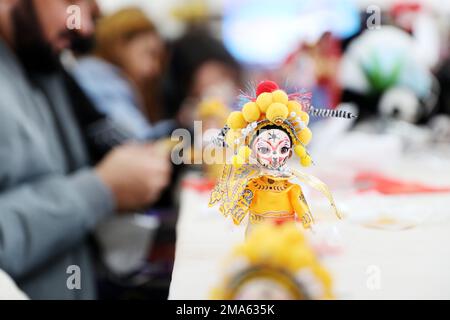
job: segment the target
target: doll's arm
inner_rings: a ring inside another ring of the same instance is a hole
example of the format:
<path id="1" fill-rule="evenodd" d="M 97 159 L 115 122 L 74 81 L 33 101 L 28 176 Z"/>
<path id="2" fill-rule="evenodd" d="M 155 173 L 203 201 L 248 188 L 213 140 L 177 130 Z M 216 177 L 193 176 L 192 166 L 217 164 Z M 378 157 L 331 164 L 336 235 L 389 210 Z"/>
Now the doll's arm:
<path id="1" fill-rule="evenodd" d="M 304 228 L 308 229 L 310 228 L 312 223 L 314 222 L 308 205 L 301 189 L 300 186 L 296 185 L 291 189 L 290 194 L 290 200 L 293 207 L 297 215 L 301 220 L 303 224 Z"/>
<path id="2" fill-rule="evenodd" d="M 235 207 L 232 214 L 233 222 L 237 225 L 239 225 L 247 214 L 248 214 L 250 206 L 255 197 L 256 197 L 255 190 L 249 186 L 247 186 L 238 200 Z"/>

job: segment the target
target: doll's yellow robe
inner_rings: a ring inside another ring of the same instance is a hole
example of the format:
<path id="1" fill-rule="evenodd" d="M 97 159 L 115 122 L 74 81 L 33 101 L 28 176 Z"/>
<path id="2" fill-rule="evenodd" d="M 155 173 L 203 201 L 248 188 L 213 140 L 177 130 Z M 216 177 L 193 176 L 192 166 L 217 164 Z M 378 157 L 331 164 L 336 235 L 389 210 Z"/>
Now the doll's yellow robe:
<path id="1" fill-rule="evenodd" d="M 248 206 L 249 220 L 252 224 L 263 222 L 268 220 L 283 221 L 294 220 L 298 219 L 302 221 L 304 227 L 308 229 L 313 221 L 311 214 L 300 186 L 292 183 L 285 178 L 276 178 L 268 176 L 263 176 L 250 180 L 244 193 L 244 196 L 252 195 L 251 201 Z"/>
<path id="2" fill-rule="evenodd" d="M 220 205 L 219 209 L 222 215 L 226 217 L 231 217 L 236 225 L 240 224 L 248 214 L 249 216 L 250 226 L 269 219 L 276 220 L 289 220 L 296 219 L 301 220 L 305 228 L 310 228 L 314 221 L 300 186 L 289 181 L 290 180 L 296 178 L 307 185 L 317 190 L 327 197 L 337 216 L 340 218 L 340 214 L 335 205 L 334 200 L 327 186 L 321 181 L 315 177 L 292 169 L 292 174 L 281 177 L 274 177 L 270 175 L 264 175 L 257 166 L 245 165 L 239 168 L 235 168 L 231 165 L 225 165 L 222 175 L 211 194 L 209 206 Z"/>

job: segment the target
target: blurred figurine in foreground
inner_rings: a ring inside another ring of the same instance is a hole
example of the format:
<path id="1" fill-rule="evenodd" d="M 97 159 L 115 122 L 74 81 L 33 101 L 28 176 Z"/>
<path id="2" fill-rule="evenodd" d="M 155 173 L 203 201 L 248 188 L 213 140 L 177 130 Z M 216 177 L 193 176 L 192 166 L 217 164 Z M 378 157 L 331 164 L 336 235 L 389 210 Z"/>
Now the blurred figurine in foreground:
<path id="1" fill-rule="evenodd" d="M 227 274 L 220 286 L 214 289 L 211 295 L 213 299 L 228 300 L 302 300 L 333 299 L 331 275 L 321 266 L 314 253 L 302 234 L 298 230 L 295 224 L 287 223 L 279 225 L 270 223 L 266 223 L 257 227 L 246 242 L 236 247 L 227 266 Z"/>
<path id="2" fill-rule="evenodd" d="M 220 212 L 226 217 L 231 216 L 235 224 L 240 224 L 248 213 L 250 224 L 247 229 L 248 233 L 253 225 L 265 221 L 294 221 L 299 219 L 305 228 L 309 228 L 314 221 L 300 186 L 289 181 L 295 178 L 319 191 L 327 197 L 337 216 L 340 216 L 328 187 L 317 178 L 289 167 L 286 162 L 295 154 L 300 158 L 302 166 L 309 167 L 313 162 L 305 147 L 311 140 L 312 134 L 308 126 L 310 115 L 352 118 L 353 114 L 340 110 L 316 109 L 310 105 L 310 93 L 298 93 L 288 94 L 271 81 L 264 81 L 257 88 L 255 94 L 242 96 L 242 111 L 234 111 L 229 115 L 227 123 L 216 140 L 216 144 L 232 151 L 234 155 L 231 160 L 232 164 L 226 164 L 221 178 L 211 195 L 210 206 L 220 203 Z"/>

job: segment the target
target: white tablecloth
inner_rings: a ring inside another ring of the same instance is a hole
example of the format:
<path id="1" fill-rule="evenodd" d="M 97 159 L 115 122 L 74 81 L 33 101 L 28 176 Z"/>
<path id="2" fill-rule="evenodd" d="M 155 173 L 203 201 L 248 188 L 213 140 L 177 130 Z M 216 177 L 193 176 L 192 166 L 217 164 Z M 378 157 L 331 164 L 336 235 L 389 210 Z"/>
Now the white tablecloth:
<path id="1" fill-rule="evenodd" d="M 335 293 L 337 299 L 450 299 L 450 194 L 419 195 L 384 197 L 377 195 L 354 195 L 350 197 L 338 197 L 338 204 L 346 205 L 352 210 L 374 210 L 385 205 L 395 211 L 404 208 L 403 217 L 408 222 L 408 213 L 417 226 L 404 230 L 384 230 L 369 228 L 362 225 L 353 217 L 338 221 L 330 215 L 320 215 L 314 233 L 306 232 L 312 243 L 319 246 L 324 254 L 322 260 L 333 276 Z M 226 258 L 235 244 L 244 240 L 244 228 L 233 226 L 218 213 L 217 208 L 207 209 L 208 194 L 186 189 L 181 194 L 181 210 L 177 230 L 176 256 L 171 285 L 169 299 L 208 299 L 210 291 L 218 281 Z M 322 209 L 313 207 L 313 213 Z M 320 201 L 313 197 L 313 204 Z"/>

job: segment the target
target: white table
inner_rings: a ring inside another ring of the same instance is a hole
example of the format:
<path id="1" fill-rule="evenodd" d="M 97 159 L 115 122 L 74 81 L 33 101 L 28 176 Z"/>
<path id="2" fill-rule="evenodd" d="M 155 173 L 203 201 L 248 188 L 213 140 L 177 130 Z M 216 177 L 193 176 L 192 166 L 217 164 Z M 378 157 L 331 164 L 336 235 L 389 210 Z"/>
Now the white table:
<path id="1" fill-rule="evenodd" d="M 322 260 L 333 276 L 335 296 L 339 299 L 450 299 L 450 194 L 398 196 L 358 195 L 346 196 L 337 194 L 337 202 L 354 211 L 375 210 L 384 206 L 399 211 L 403 210 L 403 218 L 409 214 L 418 221 L 417 226 L 407 230 L 396 231 L 367 228 L 358 223 L 358 218 L 353 216 L 339 222 L 330 215 L 323 213 L 323 207 L 316 206 L 324 201 L 314 197 L 310 202 L 314 213 L 319 213 L 319 220 L 315 228 L 315 234 L 308 233 L 311 242 L 317 244 L 329 241 L 336 252 L 324 255 Z M 235 244 L 244 240 L 244 227 L 234 227 L 219 214 L 217 209 L 207 209 L 208 195 L 186 189 L 181 192 L 181 210 L 177 230 L 176 256 L 171 285 L 169 299 L 208 299 L 211 288 L 218 283 L 223 263 Z M 424 182 L 438 181 L 442 184 L 450 183 L 450 168 L 443 172 L 439 170 L 433 175 L 439 175 L 439 179 L 431 178 L 432 173 L 422 174 Z M 402 176 L 401 168 L 395 168 L 396 176 Z M 402 170 L 412 170 L 406 164 Z"/>

